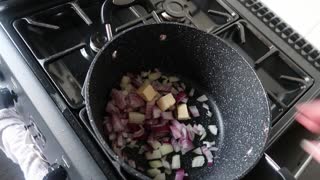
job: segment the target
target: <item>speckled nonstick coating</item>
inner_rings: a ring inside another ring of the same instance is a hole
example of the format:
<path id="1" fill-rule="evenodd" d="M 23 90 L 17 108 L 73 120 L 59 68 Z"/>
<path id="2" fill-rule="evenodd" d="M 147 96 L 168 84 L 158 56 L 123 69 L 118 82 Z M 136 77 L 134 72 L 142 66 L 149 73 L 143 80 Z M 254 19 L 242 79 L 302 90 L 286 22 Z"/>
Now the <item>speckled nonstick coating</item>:
<path id="1" fill-rule="evenodd" d="M 219 150 L 215 153 L 214 166 L 192 169 L 186 168 L 190 179 L 216 179 L 220 180 L 239 179 L 252 169 L 262 155 L 268 137 L 270 125 L 270 113 L 266 94 L 255 72 L 245 60 L 232 48 L 219 38 L 188 26 L 172 23 L 144 25 L 123 32 L 118 35 L 100 51 L 92 63 L 87 76 L 85 87 L 85 93 L 86 107 L 91 124 L 104 149 L 116 160 L 118 160 L 110 148 L 105 137 L 102 124 L 105 106 L 111 89 L 119 84 L 121 76 L 127 72 L 139 72 L 157 67 L 162 71 L 167 73 L 176 74 L 197 84 L 210 98 L 211 106 L 217 105 L 212 119 L 203 117 L 196 121 L 205 124 L 217 124 L 219 128 L 218 144 Z M 123 169 L 141 179 L 149 178 L 119 160 Z M 166 40 L 160 41 L 160 34 L 166 35 Z M 117 50 L 117 57 L 112 59 L 113 52 Z"/>

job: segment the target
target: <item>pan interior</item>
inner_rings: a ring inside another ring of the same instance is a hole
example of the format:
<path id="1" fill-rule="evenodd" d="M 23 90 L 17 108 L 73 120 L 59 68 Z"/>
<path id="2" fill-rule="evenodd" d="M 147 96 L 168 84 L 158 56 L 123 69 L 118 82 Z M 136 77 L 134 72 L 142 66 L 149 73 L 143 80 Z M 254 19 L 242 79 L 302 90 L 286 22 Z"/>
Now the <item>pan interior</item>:
<path id="1" fill-rule="evenodd" d="M 210 167 L 193 169 L 188 172 L 191 179 L 238 179 L 248 172 L 261 156 L 267 139 L 270 123 L 270 117 L 266 95 L 259 80 L 251 67 L 238 53 L 216 37 L 187 26 L 174 24 L 156 24 L 145 26 L 137 27 L 118 36 L 106 46 L 93 62 L 89 71 L 86 92 L 86 99 L 89 118 L 94 121 L 94 125 L 103 135 L 102 121 L 105 114 L 104 109 L 111 89 L 117 86 L 122 75 L 128 72 L 138 73 L 144 70 L 159 68 L 162 72 L 178 75 L 199 86 L 211 99 L 211 105 L 216 108 L 214 118 L 200 123 L 213 123 L 219 125 L 219 149 L 215 155 L 214 165 Z"/>

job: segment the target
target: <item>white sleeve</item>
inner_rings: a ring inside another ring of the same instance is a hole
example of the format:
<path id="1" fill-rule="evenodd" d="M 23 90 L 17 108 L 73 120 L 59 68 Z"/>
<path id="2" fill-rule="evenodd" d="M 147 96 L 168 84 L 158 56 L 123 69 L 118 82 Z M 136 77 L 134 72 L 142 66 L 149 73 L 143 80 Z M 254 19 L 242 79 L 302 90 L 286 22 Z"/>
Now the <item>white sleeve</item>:
<path id="1" fill-rule="evenodd" d="M 24 124 L 21 120 L 21 116 L 19 116 L 15 110 L 11 109 L 2 109 L 0 112 L 0 148 L 6 155 L 9 158 L 15 163 L 19 164 L 24 174 L 25 180 L 42 180 L 44 176 L 48 173 L 48 164 L 44 161 L 38 156 L 38 152 L 33 148 L 34 144 L 27 143 L 30 138 L 30 134 L 24 129 Z"/>

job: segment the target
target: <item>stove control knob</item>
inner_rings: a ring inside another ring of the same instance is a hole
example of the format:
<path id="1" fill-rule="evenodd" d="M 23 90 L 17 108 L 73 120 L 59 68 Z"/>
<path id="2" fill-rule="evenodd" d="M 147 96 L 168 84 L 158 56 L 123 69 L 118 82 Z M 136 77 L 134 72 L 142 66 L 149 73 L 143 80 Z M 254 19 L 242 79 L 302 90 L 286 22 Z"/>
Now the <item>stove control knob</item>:
<path id="1" fill-rule="evenodd" d="M 11 90 L 11 91 L 7 88 L 0 88 L 0 109 L 7 108 L 14 106 L 14 102 L 17 102 L 18 97 L 15 92 Z"/>
<path id="2" fill-rule="evenodd" d="M 47 180 L 55 180 L 57 179 L 62 180 L 66 180 L 68 175 L 67 176 L 67 171 L 61 166 L 55 163 L 55 164 L 50 165 L 49 169 L 49 173 L 42 179 Z"/>

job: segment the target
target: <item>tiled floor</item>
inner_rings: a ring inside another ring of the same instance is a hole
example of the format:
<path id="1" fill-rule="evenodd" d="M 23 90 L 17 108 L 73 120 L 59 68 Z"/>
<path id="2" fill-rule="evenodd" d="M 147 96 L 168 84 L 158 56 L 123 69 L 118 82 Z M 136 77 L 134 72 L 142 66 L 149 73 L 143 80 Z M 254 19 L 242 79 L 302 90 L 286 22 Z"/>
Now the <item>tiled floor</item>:
<path id="1" fill-rule="evenodd" d="M 0 150 L 0 179 L 3 180 L 24 180 L 24 178 L 23 174 L 18 165 L 13 163 L 11 160 L 6 157 L 4 153 Z"/>

